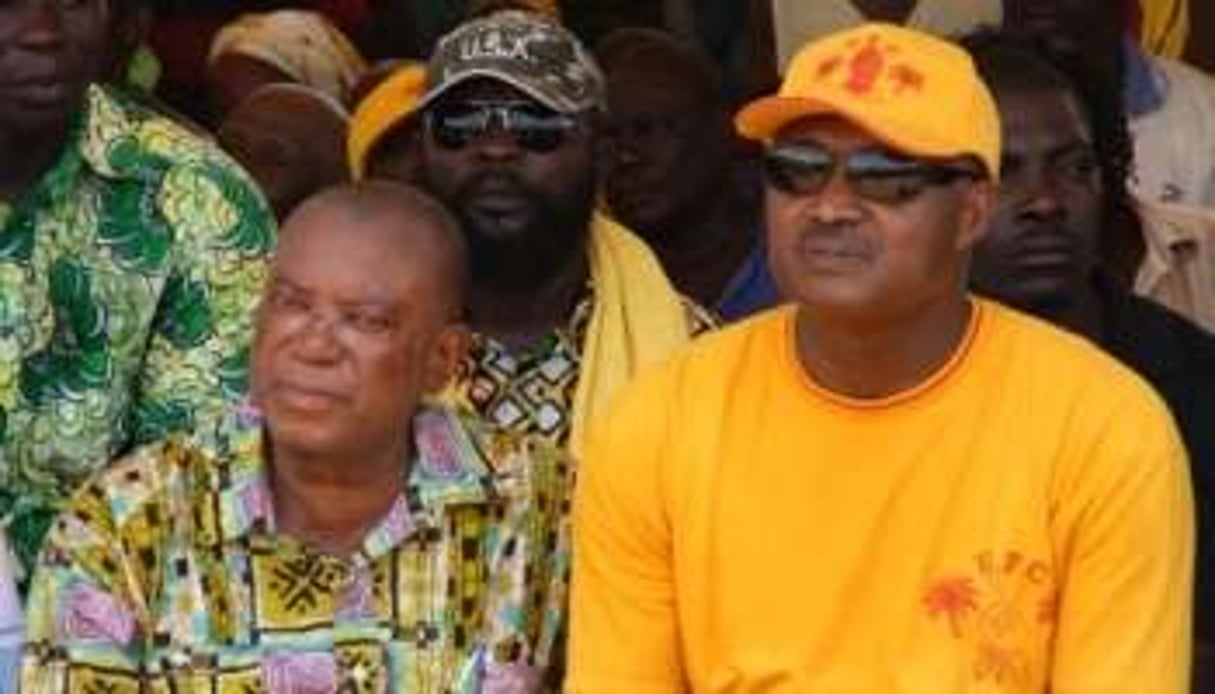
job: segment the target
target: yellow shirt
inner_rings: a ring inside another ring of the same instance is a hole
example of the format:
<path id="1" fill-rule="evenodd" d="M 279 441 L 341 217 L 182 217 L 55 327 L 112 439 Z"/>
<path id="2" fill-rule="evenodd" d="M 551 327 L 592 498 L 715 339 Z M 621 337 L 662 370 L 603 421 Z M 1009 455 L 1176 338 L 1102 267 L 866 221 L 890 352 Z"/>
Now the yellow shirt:
<path id="1" fill-rule="evenodd" d="M 628 389 L 590 440 L 577 491 L 569 692 L 924 692 L 1181 693 L 1187 679 L 1193 538 L 1192 505 L 1183 450 L 1165 406 L 1139 378 L 1083 341 L 995 304 L 977 301 L 971 329 L 952 360 L 919 388 L 882 401 L 853 401 L 823 391 L 806 376 L 793 351 L 793 309 L 779 309 L 704 339 Z"/>

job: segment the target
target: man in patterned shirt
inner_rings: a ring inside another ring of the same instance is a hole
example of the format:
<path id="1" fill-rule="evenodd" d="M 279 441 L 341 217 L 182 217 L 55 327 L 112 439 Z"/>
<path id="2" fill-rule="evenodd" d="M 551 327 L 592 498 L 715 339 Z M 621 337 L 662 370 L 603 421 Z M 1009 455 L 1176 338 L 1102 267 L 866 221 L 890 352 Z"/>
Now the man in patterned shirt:
<path id="1" fill-rule="evenodd" d="M 28 642 L 22 667 L 23 691 L 208 691 L 533 692 L 544 674 L 564 602 L 567 540 L 564 528 L 568 466 L 560 451 L 534 439 L 484 430 L 450 410 L 420 402 L 452 374 L 468 341 L 460 318 L 465 250 L 456 224 L 436 202 L 400 184 L 374 183 L 322 192 L 290 216 L 257 317 L 252 363 L 254 409 L 239 410 L 212 433 L 179 437 L 145 448 L 103 472 L 80 490 L 48 535 L 28 606 Z"/>
<path id="2" fill-rule="evenodd" d="M 402 115 L 402 122 L 422 114 L 421 175 L 424 185 L 449 206 L 460 220 L 470 249 L 471 281 L 468 308 L 475 343 L 450 394 L 455 401 L 512 430 L 536 434 L 578 451 L 585 425 L 638 369 L 661 359 L 707 322 L 676 293 L 650 249 L 635 235 L 595 210 L 599 156 L 605 145 L 599 129 L 605 103 L 604 80 L 592 57 L 572 34 L 546 15 L 507 9 L 465 22 L 441 40 L 427 68 L 427 90 L 417 106 Z"/>
<path id="3" fill-rule="evenodd" d="M 274 237 L 273 218 L 249 179 L 216 149 L 104 83 L 128 45 L 140 0 L 87 0 L 49 3 L 20 0 L 0 4 L 0 516 L 27 567 L 61 501 L 90 471 L 135 444 L 191 428 L 243 392 L 251 314 Z"/>

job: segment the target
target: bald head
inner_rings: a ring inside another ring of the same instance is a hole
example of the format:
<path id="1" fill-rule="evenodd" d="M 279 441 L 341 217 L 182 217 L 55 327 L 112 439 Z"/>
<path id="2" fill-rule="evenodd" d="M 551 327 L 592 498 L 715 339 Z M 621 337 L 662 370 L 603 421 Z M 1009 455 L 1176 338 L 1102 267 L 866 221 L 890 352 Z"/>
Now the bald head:
<path id="1" fill-rule="evenodd" d="M 441 310 L 453 318 L 462 313 L 467 266 L 465 243 L 457 223 L 441 204 L 413 187 L 396 182 L 376 180 L 363 183 L 343 185 L 325 190 L 306 200 L 287 219 L 281 233 L 279 254 L 307 235 L 335 235 L 361 247 L 369 247 L 380 259 L 389 259 L 401 274 L 423 273 Z"/>

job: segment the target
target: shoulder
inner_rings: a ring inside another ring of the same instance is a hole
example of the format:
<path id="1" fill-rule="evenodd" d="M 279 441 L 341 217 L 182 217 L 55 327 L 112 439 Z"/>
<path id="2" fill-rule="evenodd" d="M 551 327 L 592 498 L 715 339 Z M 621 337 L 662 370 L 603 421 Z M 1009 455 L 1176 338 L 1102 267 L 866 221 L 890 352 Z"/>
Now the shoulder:
<path id="1" fill-rule="evenodd" d="M 1215 78 L 1201 70 L 1180 61 L 1160 56 L 1151 56 L 1150 60 L 1153 68 L 1165 83 L 1166 98 L 1161 110 L 1169 112 L 1177 111 L 1179 107 L 1196 110 L 1201 114 L 1209 115 L 1210 110 L 1215 108 Z"/>
<path id="2" fill-rule="evenodd" d="M 160 441 L 140 447 L 100 469 L 73 493 L 53 530 L 61 544 L 76 545 L 86 537 L 126 538 L 150 531 L 165 531 L 171 523 L 170 510 L 189 509 L 196 494 L 215 487 L 231 468 L 229 457 L 239 454 L 251 454 L 260 443 L 260 430 L 238 423 L 235 417 L 229 416 L 201 425 L 191 433 L 174 434 Z"/>
<path id="3" fill-rule="evenodd" d="M 669 358 L 645 369 L 613 399 L 604 419 L 611 423 L 653 430 L 667 422 L 693 415 L 706 416 L 722 411 L 730 399 L 738 395 L 740 388 L 756 385 L 761 380 L 781 372 L 771 367 L 787 359 L 787 344 L 793 311 L 789 306 L 762 312 L 746 319 L 700 336 L 674 352 Z"/>
<path id="4" fill-rule="evenodd" d="M 985 311 L 991 324 L 987 342 L 990 349 L 1002 359 L 1001 368 L 1011 382 L 1036 399 L 1053 401 L 1068 411 L 1085 411 L 1088 415 L 1080 420 L 1122 411 L 1129 417 L 1145 417 L 1149 420 L 1168 419 L 1167 410 L 1153 388 L 1131 368 L 1086 338 L 1069 332 L 1040 319 L 997 303 L 983 300 Z"/>
<path id="5" fill-rule="evenodd" d="M 162 208 L 173 203 L 174 198 L 207 198 L 226 205 L 228 216 L 254 216 L 268 221 L 271 217 L 269 209 L 251 178 L 213 142 L 115 88 L 95 85 L 88 92 L 85 130 L 81 143 L 85 159 L 96 172 L 108 178 L 140 182 L 158 191 Z"/>

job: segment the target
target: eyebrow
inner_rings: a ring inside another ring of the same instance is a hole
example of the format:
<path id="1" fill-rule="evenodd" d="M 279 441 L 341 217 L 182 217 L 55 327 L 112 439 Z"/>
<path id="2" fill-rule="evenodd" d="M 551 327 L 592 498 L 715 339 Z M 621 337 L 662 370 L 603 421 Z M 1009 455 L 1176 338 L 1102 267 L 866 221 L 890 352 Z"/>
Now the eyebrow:
<path id="1" fill-rule="evenodd" d="M 392 311 L 406 306 L 408 302 L 387 298 L 373 296 L 364 298 L 350 299 L 339 299 L 333 302 L 338 306 L 344 308 L 372 308 Z M 287 277 L 279 275 L 272 277 L 268 285 L 270 289 L 285 289 L 290 292 L 300 294 L 311 297 L 315 295 L 315 291 Z"/>

